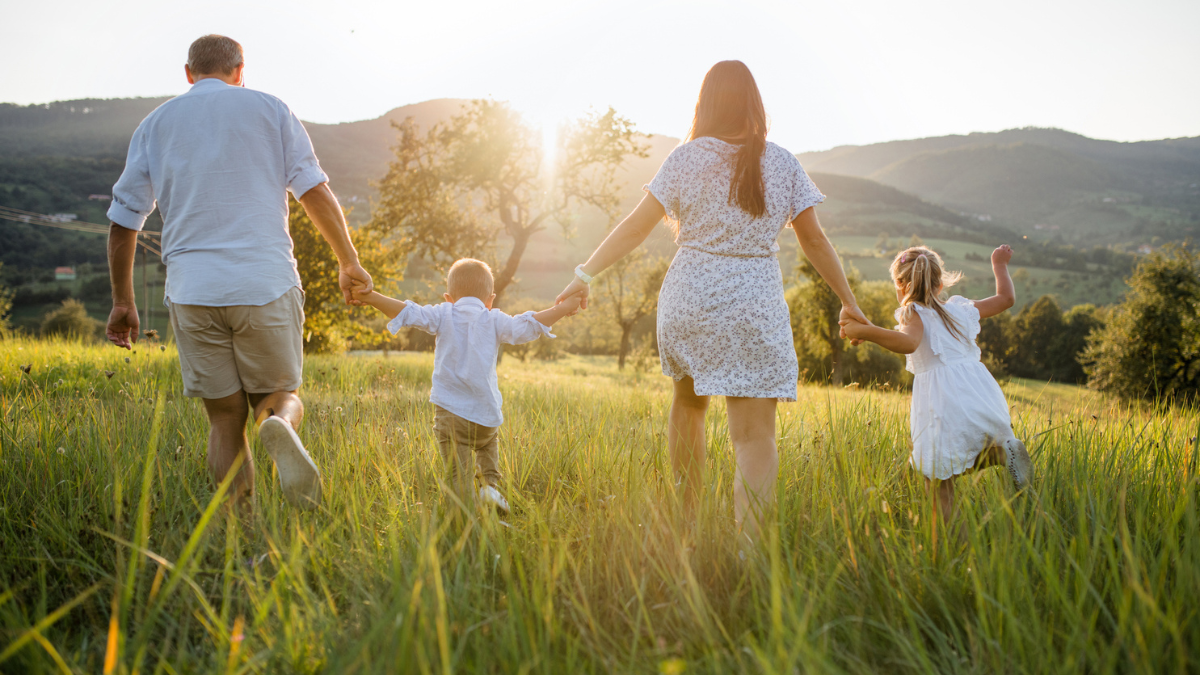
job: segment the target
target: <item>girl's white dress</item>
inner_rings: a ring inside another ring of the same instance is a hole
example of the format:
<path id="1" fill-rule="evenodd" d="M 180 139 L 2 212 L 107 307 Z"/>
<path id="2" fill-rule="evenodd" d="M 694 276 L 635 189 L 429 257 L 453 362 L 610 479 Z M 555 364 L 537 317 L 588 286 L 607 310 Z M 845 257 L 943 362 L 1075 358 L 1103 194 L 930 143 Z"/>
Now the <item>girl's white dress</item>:
<path id="1" fill-rule="evenodd" d="M 907 369 L 915 375 L 910 420 L 913 447 L 911 464 L 929 478 L 946 479 L 973 467 L 978 457 L 985 449 L 1015 440 L 1008 405 L 999 385 L 980 361 L 981 353 L 975 341 L 980 331 L 980 316 L 972 300 L 953 295 L 943 306 L 967 337 L 965 341 L 952 334 L 935 310 L 916 303 L 914 307 L 923 322 L 923 338 L 918 350 L 907 356 Z M 899 321 L 900 309 L 895 317 Z"/>

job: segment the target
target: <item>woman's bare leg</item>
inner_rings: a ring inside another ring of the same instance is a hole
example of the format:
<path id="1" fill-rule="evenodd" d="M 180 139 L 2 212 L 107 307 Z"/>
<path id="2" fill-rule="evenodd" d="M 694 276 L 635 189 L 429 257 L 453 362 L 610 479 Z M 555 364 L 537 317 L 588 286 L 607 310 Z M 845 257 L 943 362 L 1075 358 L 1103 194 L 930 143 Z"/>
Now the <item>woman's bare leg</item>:
<path id="1" fill-rule="evenodd" d="M 668 430 L 668 445 L 675 479 L 682 491 L 684 506 L 689 518 L 694 516 L 699 500 L 706 450 L 705 417 L 710 397 L 695 395 L 693 378 L 686 377 L 674 383 L 674 396 L 669 415 Z"/>
<path id="2" fill-rule="evenodd" d="M 744 534 L 755 541 L 767 517 L 773 512 L 775 504 L 775 488 L 778 472 L 778 458 L 776 442 L 776 399 L 727 397 L 730 436 L 736 454 L 737 472 L 734 488 L 735 506 L 735 517 Z"/>

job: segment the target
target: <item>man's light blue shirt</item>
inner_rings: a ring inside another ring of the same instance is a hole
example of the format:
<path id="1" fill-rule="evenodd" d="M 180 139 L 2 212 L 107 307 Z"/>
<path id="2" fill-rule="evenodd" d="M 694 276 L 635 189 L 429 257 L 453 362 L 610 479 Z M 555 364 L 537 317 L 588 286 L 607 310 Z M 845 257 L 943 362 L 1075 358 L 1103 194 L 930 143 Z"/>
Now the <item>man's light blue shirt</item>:
<path id="1" fill-rule="evenodd" d="M 172 303 L 208 306 L 266 305 L 300 283 L 288 228 L 288 190 L 298 197 L 329 179 L 320 167 L 307 132 L 286 104 L 270 95 L 209 78 L 200 80 L 187 92 L 162 104 L 143 120 L 132 137 L 125 169 L 115 186 L 108 219 L 128 229 L 140 230 L 157 202 L 163 221 L 162 258 L 167 267 L 166 298 Z"/>

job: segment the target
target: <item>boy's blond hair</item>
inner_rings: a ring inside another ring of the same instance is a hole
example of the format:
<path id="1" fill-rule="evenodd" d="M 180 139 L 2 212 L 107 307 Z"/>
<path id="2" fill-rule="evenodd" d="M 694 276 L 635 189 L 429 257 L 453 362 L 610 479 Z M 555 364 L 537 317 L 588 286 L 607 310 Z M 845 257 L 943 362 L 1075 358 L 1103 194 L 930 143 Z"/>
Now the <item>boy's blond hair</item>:
<path id="1" fill-rule="evenodd" d="M 456 300 L 469 296 L 485 301 L 493 294 L 494 282 L 492 270 L 486 263 L 475 259 L 466 258 L 456 261 L 451 267 L 447 276 L 447 293 Z"/>

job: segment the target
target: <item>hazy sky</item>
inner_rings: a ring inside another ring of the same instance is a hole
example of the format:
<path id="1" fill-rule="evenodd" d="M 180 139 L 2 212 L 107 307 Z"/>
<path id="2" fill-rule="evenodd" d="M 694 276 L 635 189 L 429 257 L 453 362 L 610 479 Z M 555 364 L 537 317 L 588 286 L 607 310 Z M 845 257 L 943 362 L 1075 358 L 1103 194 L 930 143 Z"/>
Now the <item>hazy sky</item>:
<path id="1" fill-rule="evenodd" d="M 590 107 L 613 106 L 650 133 L 685 134 L 703 74 L 718 59 L 741 58 L 755 73 L 773 124 L 770 138 L 795 152 L 896 139 L 1036 125 L 1060 127 L 1102 139 L 1135 140 L 1200 135 L 1200 3 L 1196 0 L 943 2 L 938 0 L 793 2 L 754 0 L 461 1 L 293 0 L 286 2 L 129 0 L 72 2 L 0 0 L 0 61 L 7 64 L 0 78 L 0 101 L 26 104 L 90 97 L 173 95 L 187 89 L 182 70 L 190 40 L 213 31 L 239 39 L 247 51 L 247 85 L 280 96 L 305 120 L 328 123 L 373 118 L 399 105 L 444 97 L 507 99 L 539 124 L 576 116 Z"/>

